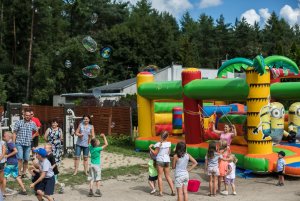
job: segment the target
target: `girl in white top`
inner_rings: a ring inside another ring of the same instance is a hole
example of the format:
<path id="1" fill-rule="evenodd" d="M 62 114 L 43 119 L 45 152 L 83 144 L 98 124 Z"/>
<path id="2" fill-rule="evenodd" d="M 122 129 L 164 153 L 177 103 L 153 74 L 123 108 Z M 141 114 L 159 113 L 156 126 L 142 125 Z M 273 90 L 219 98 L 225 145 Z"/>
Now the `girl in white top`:
<path id="1" fill-rule="evenodd" d="M 165 131 L 161 133 L 161 141 L 155 144 L 156 145 L 151 144 L 149 147 L 151 152 L 155 155 L 156 155 L 156 161 L 158 172 L 158 180 L 159 192 L 156 196 L 163 196 L 163 190 L 162 179 L 163 173 L 170 187 L 172 192 L 171 195 L 174 196 L 176 195 L 172 179 L 170 176 L 170 169 L 169 167 L 170 163 L 170 159 L 169 155 L 170 153 L 171 143 L 166 141 L 168 137 L 168 133 L 169 132 Z M 155 149 L 154 151 L 152 148 L 153 146 Z"/>
<path id="2" fill-rule="evenodd" d="M 187 173 L 193 169 L 193 168 L 197 166 L 197 161 L 191 156 L 187 153 L 186 152 L 186 144 L 183 142 L 179 142 L 176 146 L 175 155 L 174 155 L 172 168 L 175 169 L 175 186 L 177 189 L 178 201 L 187 201 L 188 199 L 188 194 L 187 189 L 189 178 L 189 173 Z M 187 167 L 190 160 L 192 162 L 192 166 L 188 169 Z"/>
<path id="3" fill-rule="evenodd" d="M 236 164 L 238 160 L 233 153 L 229 156 L 230 160 L 228 165 L 228 169 L 227 174 L 225 180 L 225 191 L 222 191 L 221 194 L 226 195 L 228 195 L 228 185 L 231 185 L 232 189 L 232 194 L 235 195 L 236 195 L 236 191 L 234 182 L 235 180 Z"/>

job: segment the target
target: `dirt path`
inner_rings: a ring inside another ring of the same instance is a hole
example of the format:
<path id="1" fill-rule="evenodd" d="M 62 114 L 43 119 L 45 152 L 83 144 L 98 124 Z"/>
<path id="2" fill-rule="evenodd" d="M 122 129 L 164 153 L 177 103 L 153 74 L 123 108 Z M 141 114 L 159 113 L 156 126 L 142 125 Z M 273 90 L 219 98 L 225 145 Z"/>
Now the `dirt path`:
<path id="1" fill-rule="evenodd" d="M 290 178 L 286 181 L 286 185 L 283 187 L 278 187 L 274 185 L 276 182 L 276 178 L 271 176 L 266 176 L 246 179 L 242 178 L 236 178 L 237 194 L 236 196 L 231 195 L 227 196 L 218 195 L 217 197 L 207 197 L 208 185 L 207 176 L 203 174 L 203 169 L 199 167 L 190 174 L 190 179 L 200 179 L 202 185 L 198 193 L 189 193 L 189 201 L 195 201 L 202 200 L 217 201 L 221 200 L 228 201 L 254 201 L 300 201 L 300 179 Z M 72 188 L 66 186 L 64 194 L 55 194 L 54 197 L 56 201 L 65 201 L 69 200 L 74 201 L 91 201 L 100 199 L 104 201 L 157 201 L 175 201 L 176 197 L 169 196 L 170 190 L 165 180 L 164 183 L 164 189 L 165 195 L 162 197 L 157 197 L 149 194 L 149 188 L 147 182 L 147 173 L 137 176 L 123 176 L 113 179 L 103 181 L 101 189 L 103 196 L 102 198 L 91 198 L 87 197 L 88 189 L 88 185 L 86 184 L 76 186 Z M 133 157 L 126 157 L 117 154 L 105 153 L 103 158 L 104 160 L 104 168 L 111 167 L 119 167 L 127 164 L 131 165 L 138 164 L 145 164 L 146 160 Z M 5 201 L 29 201 L 37 200 L 34 195 L 28 196 L 14 195 L 6 198 Z M 72 167 L 73 161 L 67 158 L 64 162 L 65 171 Z"/>

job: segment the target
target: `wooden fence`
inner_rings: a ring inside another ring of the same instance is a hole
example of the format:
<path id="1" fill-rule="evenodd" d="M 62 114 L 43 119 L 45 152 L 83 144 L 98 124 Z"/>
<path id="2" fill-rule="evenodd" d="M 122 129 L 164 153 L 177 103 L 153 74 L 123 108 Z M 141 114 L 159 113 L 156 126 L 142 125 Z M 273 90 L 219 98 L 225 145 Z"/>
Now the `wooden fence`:
<path id="1" fill-rule="evenodd" d="M 131 107 L 101 107 L 91 106 L 87 107 L 79 106 L 74 108 L 75 116 L 81 116 L 85 114 L 92 115 L 91 121 L 95 128 L 95 133 L 97 134 L 101 132 L 108 134 L 119 134 L 130 135 L 132 131 L 131 118 Z M 50 125 L 51 119 L 57 118 L 59 122 L 59 126 L 62 127 L 64 119 L 64 108 L 62 107 L 43 106 L 35 105 L 30 106 L 34 111 L 35 117 L 39 118 L 42 124 L 41 133 L 43 133 Z M 0 115 L 3 111 L 3 107 L 0 107 Z M 79 120 L 75 121 L 78 125 Z"/>

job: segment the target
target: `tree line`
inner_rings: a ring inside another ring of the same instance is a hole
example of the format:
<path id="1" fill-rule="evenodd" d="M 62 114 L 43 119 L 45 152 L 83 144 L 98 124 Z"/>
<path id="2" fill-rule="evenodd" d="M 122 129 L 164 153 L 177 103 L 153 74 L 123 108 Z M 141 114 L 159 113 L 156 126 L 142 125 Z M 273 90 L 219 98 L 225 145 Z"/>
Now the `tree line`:
<path id="1" fill-rule="evenodd" d="M 160 12 L 153 8 L 148 0 L 141 0 L 134 6 L 124 3 L 108 0 L 40 0 L 30 1 L 8 0 L 0 0 L 0 105 L 6 101 L 17 102 L 25 102 L 37 104 L 52 104 L 52 95 L 57 94 L 76 92 L 83 92 L 93 87 L 135 77 L 141 68 L 151 64 L 163 68 L 174 62 L 181 64 L 185 67 L 216 68 L 221 65 L 222 60 L 238 57 L 253 58 L 258 54 L 265 56 L 277 54 L 286 56 L 294 60 L 298 65 L 300 61 L 300 29 L 298 25 L 291 27 L 284 19 L 280 19 L 274 12 L 262 28 L 257 22 L 254 26 L 247 23 L 246 19 L 236 20 L 234 24 L 227 23 L 222 14 L 217 20 L 205 14 L 199 14 L 198 19 L 193 19 L 187 11 L 178 22 L 172 15 L 166 12 Z M 98 48 L 110 46 L 114 52 L 109 59 L 105 59 L 100 56 L 99 51 L 93 53 L 86 51 L 81 42 L 85 36 L 90 36 L 97 42 Z M 87 78 L 82 73 L 81 69 L 92 64 L 98 64 L 101 68 L 99 76 L 94 79 Z M 65 68 L 65 60 L 71 61 L 71 68 Z M 91 18 L 96 13 L 98 17 L 96 23 L 92 22 Z"/>

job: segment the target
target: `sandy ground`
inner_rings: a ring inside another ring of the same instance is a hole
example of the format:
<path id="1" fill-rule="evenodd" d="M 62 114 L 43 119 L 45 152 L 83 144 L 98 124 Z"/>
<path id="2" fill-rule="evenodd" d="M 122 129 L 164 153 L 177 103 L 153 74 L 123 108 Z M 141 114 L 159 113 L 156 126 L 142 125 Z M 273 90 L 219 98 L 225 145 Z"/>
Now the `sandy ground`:
<path id="1" fill-rule="evenodd" d="M 236 178 L 237 194 L 236 196 L 231 195 L 227 196 L 219 195 L 216 197 L 208 197 L 208 178 L 203 172 L 203 168 L 196 168 L 190 175 L 190 179 L 197 179 L 201 181 L 201 185 L 200 190 L 196 193 L 189 193 L 189 200 L 194 201 L 202 200 L 204 201 L 208 200 L 217 201 L 221 200 L 228 201 L 226 200 L 236 201 L 240 200 L 245 201 L 271 201 L 300 201 L 300 179 L 288 178 L 284 187 L 279 187 L 275 186 L 276 178 L 272 176 L 258 176 L 254 178 Z M 85 184 L 73 187 L 65 187 L 65 194 L 55 194 L 54 197 L 56 201 L 64 200 L 65 201 L 69 200 L 76 201 L 91 201 L 95 200 L 112 201 L 137 201 L 141 200 L 146 201 L 172 201 L 176 200 L 176 197 L 170 196 L 170 190 L 165 180 L 164 183 L 164 197 L 157 197 L 149 194 L 150 190 L 147 181 L 148 175 L 146 173 L 139 176 L 127 175 L 129 176 L 121 176 L 116 179 L 114 179 L 103 181 L 101 189 L 103 196 L 100 198 L 91 198 L 87 197 L 88 189 L 88 185 Z M 129 157 L 125 157 L 121 155 L 108 153 L 103 153 L 103 168 L 137 164 L 146 164 L 145 160 L 139 158 Z M 15 196 L 9 196 L 4 200 L 9 201 L 29 201 L 37 200 L 33 195 L 29 196 L 13 195 Z M 70 159 L 65 159 L 63 165 L 66 170 L 72 171 L 72 167 L 73 161 Z"/>

